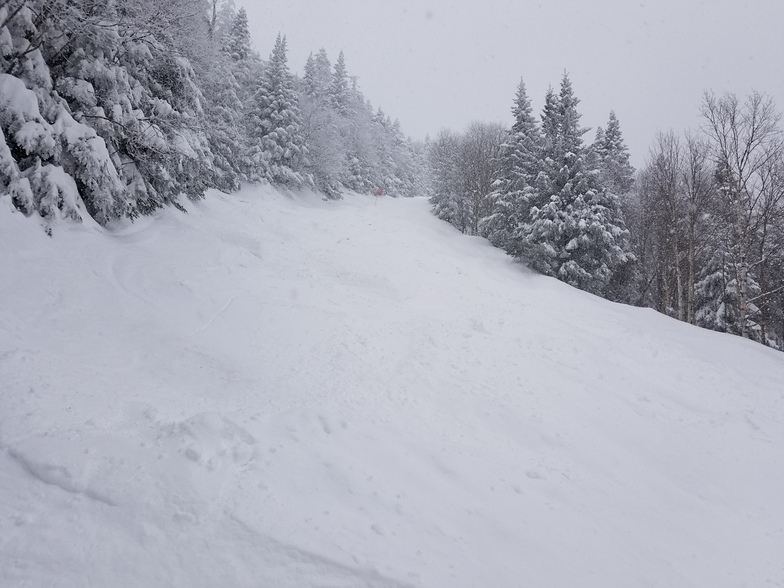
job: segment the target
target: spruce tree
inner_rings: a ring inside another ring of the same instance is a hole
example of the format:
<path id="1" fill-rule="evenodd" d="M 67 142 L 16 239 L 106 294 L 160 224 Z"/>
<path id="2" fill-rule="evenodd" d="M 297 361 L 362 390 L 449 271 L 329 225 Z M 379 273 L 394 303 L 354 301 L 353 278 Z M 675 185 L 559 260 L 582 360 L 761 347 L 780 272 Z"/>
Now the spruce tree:
<path id="1" fill-rule="evenodd" d="M 696 324 L 704 328 L 742 336 L 742 330 L 739 324 L 739 305 L 740 291 L 736 268 L 733 263 L 732 255 L 723 250 L 719 247 L 713 251 L 713 255 L 701 270 L 695 285 L 696 297 Z M 749 304 L 747 334 L 749 338 L 762 342 L 762 330 L 758 320 L 760 316 L 760 309 L 753 302 Z M 761 291 L 758 281 L 751 276 L 748 280 L 748 289 L 752 296 L 758 296 Z"/>
<path id="2" fill-rule="evenodd" d="M 317 89 L 315 74 L 315 59 L 311 51 L 305 63 L 302 81 L 302 89 L 306 96 L 311 97 L 316 97 Z"/>
<path id="3" fill-rule="evenodd" d="M 250 114 L 251 160 L 255 168 L 253 177 L 266 179 L 272 183 L 293 186 L 301 186 L 304 182 L 300 170 L 304 162 L 306 150 L 295 82 L 287 67 L 286 38 L 278 35 L 275 46 L 265 69 L 255 97 L 254 109 Z"/>
<path id="4" fill-rule="evenodd" d="M 14 174 L 12 190 L 21 209 L 50 218 L 59 215 L 82 219 L 85 211 L 102 224 L 125 214 L 132 217 L 176 201 L 183 193 L 194 199 L 201 197 L 209 181 L 212 156 L 199 123 L 203 116 L 202 95 L 196 84 L 196 76 L 188 57 L 195 54 L 196 29 L 205 25 L 201 18 L 181 15 L 182 2 L 174 1 L 162 7 L 158 19 L 150 21 L 134 0 L 121 3 L 113 1 L 91 5 L 89 11 L 79 3 L 64 3 L 49 11 L 44 0 L 32 0 L 0 6 L 0 65 L 4 74 L 0 120 L 4 144 L 15 163 L 2 165 Z"/>
<path id="5" fill-rule="evenodd" d="M 342 116 L 348 116 L 350 109 L 351 96 L 347 71 L 345 63 L 344 53 L 341 51 L 335 64 L 332 76 L 330 91 L 330 98 L 334 109 Z"/>
<path id="6" fill-rule="evenodd" d="M 305 170 L 312 177 L 315 188 L 334 200 L 340 197 L 342 185 L 339 179 L 344 175 L 345 157 L 345 150 L 343 138 L 339 131 L 337 122 L 338 116 L 333 109 L 330 99 L 330 89 L 332 77 L 332 67 L 326 52 L 323 48 L 314 56 L 311 52 L 306 62 L 304 74 L 301 85 L 300 105 L 303 123 L 303 131 L 307 139 L 308 155 Z"/>
<path id="7" fill-rule="evenodd" d="M 611 110 L 606 130 L 600 128 L 594 143 L 594 148 L 598 157 L 598 165 L 602 175 L 602 182 L 610 191 L 619 196 L 629 193 L 633 188 L 635 171 L 630 162 L 630 155 L 622 135 L 619 122 L 614 111 Z"/>
<path id="8" fill-rule="evenodd" d="M 332 79 L 332 67 L 325 49 L 321 48 L 315 56 L 311 53 L 308 58 L 305 65 L 303 80 L 303 90 L 306 96 L 317 101 L 320 107 L 332 107 L 329 98 Z"/>
<path id="9" fill-rule="evenodd" d="M 460 196 L 458 160 L 460 145 L 460 139 L 455 133 L 443 129 L 429 147 L 428 158 L 431 169 L 431 189 L 432 195 L 430 199 L 433 214 L 465 232 L 465 226 L 463 210 L 463 200 Z"/>
<path id="10" fill-rule="evenodd" d="M 628 237 L 617 197 L 600 184 L 598 170 L 588 167 L 588 150 L 584 147 L 582 137 L 587 130 L 580 127 L 579 101 L 574 94 L 570 80 L 565 73 L 557 99 L 552 91 L 548 91 L 543 117 L 544 143 L 537 186 L 547 200 L 532 208 L 529 219 L 522 230 L 525 238 L 524 255 L 533 268 L 579 288 L 598 294 L 603 294 L 614 274 L 634 259 L 627 244 Z"/>
<path id="11" fill-rule="evenodd" d="M 514 121 L 507 139 L 501 149 L 501 171 L 497 180 L 493 213 L 483 221 L 483 232 L 494 245 L 501 248 L 517 258 L 523 251 L 523 239 L 518 229 L 523 225 L 528 218 L 531 206 L 536 202 L 536 191 L 533 184 L 538 173 L 539 153 L 542 141 L 540 131 L 532 112 L 531 104 L 527 94 L 524 82 L 521 80 L 518 86 L 512 110 Z"/>
<path id="12" fill-rule="evenodd" d="M 244 8 L 240 8 L 234 18 L 230 29 L 225 40 L 226 51 L 236 60 L 247 60 L 251 53 L 250 33 L 249 28 L 247 14 Z"/>
<path id="13" fill-rule="evenodd" d="M 219 14 L 221 18 L 218 23 L 211 47 L 212 53 L 201 73 L 201 85 L 205 98 L 206 132 L 214 159 L 212 184 L 221 190 L 230 191 L 238 189 L 241 180 L 248 180 L 251 167 L 248 156 L 248 144 L 244 127 L 243 116 L 248 94 L 247 87 L 252 76 L 252 71 L 258 63 L 258 56 L 251 50 L 247 18 L 242 9 L 239 13 L 233 13 L 229 6 L 224 6 Z"/>
<path id="14" fill-rule="evenodd" d="M 628 213 L 631 209 L 630 194 L 634 187 L 634 177 L 635 171 L 630 162 L 630 155 L 622 135 L 620 124 L 614 111 L 611 110 L 605 131 L 600 126 L 593 147 L 593 153 L 596 158 L 594 164 L 600 171 L 600 182 L 610 193 L 616 196 L 623 211 Z M 636 264 L 628 263 L 615 272 L 605 291 L 605 296 L 612 300 L 627 303 L 631 303 L 637 299 L 638 284 L 641 278 Z"/>

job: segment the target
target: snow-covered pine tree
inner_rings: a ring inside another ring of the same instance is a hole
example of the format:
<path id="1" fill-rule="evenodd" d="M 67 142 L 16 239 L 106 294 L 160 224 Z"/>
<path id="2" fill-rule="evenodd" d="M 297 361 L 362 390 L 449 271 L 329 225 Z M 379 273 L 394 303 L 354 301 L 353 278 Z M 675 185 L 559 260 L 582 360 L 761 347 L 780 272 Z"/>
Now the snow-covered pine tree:
<path id="1" fill-rule="evenodd" d="M 586 131 L 579 126 L 580 115 L 577 109 L 579 101 L 574 94 L 570 80 L 565 73 L 557 100 L 552 91 L 548 91 L 543 117 L 544 145 L 536 185 L 542 197 L 549 196 L 548 202 L 532 207 L 528 222 L 522 227 L 525 239 L 524 256 L 533 268 L 579 288 L 599 295 L 603 294 L 614 273 L 634 260 L 627 243 L 628 237 L 617 197 L 602 186 L 599 180 L 599 171 L 588 167 L 588 153 L 581 140 Z"/>
<path id="2" fill-rule="evenodd" d="M 343 185 L 360 193 L 375 193 L 378 188 L 384 189 L 383 180 L 381 173 L 381 159 L 379 151 L 379 127 L 374 122 L 374 112 L 372 107 L 362 94 L 358 87 L 354 77 L 352 86 L 348 91 L 348 108 L 345 115 L 338 117 L 339 128 L 344 141 L 346 157 L 345 174 L 341 179 Z"/>
<path id="3" fill-rule="evenodd" d="M 213 158 L 211 185 L 225 191 L 238 190 L 240 181 L 247 178 L 249 163 L 247 159 L 247 143 L 244 136 L 242 120 L 243 104 L 240 98 L 241 88 L 234 71 L 235 62 L 232 57 L 222 51 L 215 51 L 214 66 L 201 73 L 201 85 L 205 98 L 206 132 Z"/>
<path id="4" fill-rule="evenodd" d="M 176 203 L 181 194 L 196 199 L 201 198 L 208 184 L 212 163 L 207 140 L 200 123 L 203 119 L 202 97 L 190 59 L 199 59 L 206 41 L 204 13 L 194 13 L 190 0 L 174 0 L 156 5 L 156 19 L 149 18 L 150 4 L 143 0 L 111 1 L 101 4 L 103 11 L 89 13 L 90 28 L 74 47 L 90 48 L 79 60 L 79 51 L 69 59 L 54 62 L 53 73 L 77 80 L 83 79 L 93 85 L 98 102 L 94 107 L 91 100 L 83 103 L 80 95 L 71 95 L 67 98 L 76 119 L 90 121 L 115 155 L 124 181 L 131 193 L 136 213 L 147 213 L 167 203 Z M 118 21 L 119 45 L 103 45 L 105 23 Z"/>
<path id="5" fill-rule="evenodd" d="M 2 53 L 2 71 L 21 81 L 28 94 L 15 102 L 17 115 L 38 117 L 36 130 L 47 136 L 53 148 L 34 148 L 28 139 L 20 146 L 21 137 L 4 137 L 21 171 L 30 168 L 33 192 L 30 209 L 49 216 L 57 209 L 72 217 L 82 216 L 78 210 L 70 208 L 68 202 L 83 203 L 87 212 L 101 224 L 122 215 L 135 216 L 176 201 L 183 193 L 194 199 L 202 196 L 209 179 L 212 158 L 200 124 L 203 114 L 201 93 L 197 87 L 195 73 L 188 58 L 200 54 L 199 40 L 206 38 L 204 15 L 185 10 L 185 0 L 174 0 L 160 6 L 155 19 L 149 19 L 149 3 L 139 0 L 81 3 L 28 0 L 4 4 L 3 41 L 11 44 Z M 79 193 L 74 199 L 63 196 L 74 185 Z"/>
<path id="6" fill-rule="evenodd" d="M 430 203 L 432 207 L 432 212 L 439 218 L 448 222 L 465 233 L 467 223 L 463 208 L 463 201 L 459 195 L 458 157 L 460 148 L 460 139 L 455 133 L 443 129 L 429 145 L 428 158 L 431 170 L 431 194 Z"/>
<path id="7" fill-rule="evenodd" d="M 315 56 L 311 53 L 306 62 L 303 76 L 300 86 L 300 102 L 303 132 L 308 149 L 307 163 L 304 170 L 312 177 L 316 188 L 331 198 L 339 199 L 342 186 L 340 180 L 345 174 L 345 166 L 346 160 L 344 142 L 338 127 L 338 116 L 332 106 L 329 95 L 332 76 L 332 67 L 326 52 L 323 48 Z"/>
<path id="8" fill-rule="evenodd" d="M 311 53 L 305 65 L 303 80 L 303 91 L 309 97 L 317 101 L 320 107 L 326 108 L 333 106 L 330 102 L 330 90 L 332 82 L 332 66 L 325 48 L 321 48 L 315 56 Z"/>
<path id="9" fill-rule="evenodd" d="M 599 128 L 593 146 L 593 153 L 597 158 L 595 164 L 600 169 L 600 182 L 610 193 L 615 195 L 624 214 L 632 209 L 632 205 L 629 201 L 634 185 L 635 169 L 631 166 L 629 150 L 624 141 L 618 120 L 614 110 L 611 109 L 606 129 Z M 612 300 L 627 303 L 631 303 L 637 299 L 638 283 L 641 278 L 635 264 L 629 263 L 614 273 L 610 283 L 605 291 L 605 296 Z"/>
<path id="10" fill-rule="evenodd" d="M 251 166 L 248 154 L 249 150 L 244 121 L 245 104 L 249 101 L 250 93 L 248 89 L 260 68 L 261 62 L 256 52 L 251 49 L 247 18 L 242 10 L 238 13 L 234 11 L 231 2 L 224 2 L 218 11 L 218 0 L 213 0 L 216 22 L 210 42 L 204 47 L 198 70 L 199 85 L 204 96 L 205 131 L 213 157 L 210 184 L 224 191 L 238 190 L 240 181 L 249 179 Z"/>
<path id="11" fill-rule="evenodd" d="M 343 187 L 364 193 L 374 193 L 380 188 L 384 194 L 399 196 L 414 195 L 417 186 L 423 185 L 421 164 L 415 161 L 416 153 L 411 141 L 404 136 L 397 121 L 393 122 L 379 110 L 375 113 L 358 88 L 356 78 L 349 77 L 345 64 L 345 56 L 341 53 L 333 69 L 325 50 L 321 49 L 316 55 L 311 54 L 306 62 L 304 74 L 299 84 L 301 112 L 308 149 L 308 163 L 304 169 L 312 176 L 315 186 L 331 197 L 338 197 Z"/>
<path id="12" fill-rule="evenodd" d="M 394 167 L 396 175 L 399 180 L 398 184 L 399 190 L 397 195 L 407 197 L 412 197 L 421 194 L 417 190 L 418 185 L 422 184 L 417 175 L 422 172 L 415 159 L 417 156 L 417 152 L 411 139 L 405 136 L 401 130 L 399 121 L 396 119 L 392 125 L 393 141 L 394 147 L 392 157 L 394 161 Z"/>
<path id="13" fill-rule="evenodd" d="M 336 112 L 343 116 L 350 115 L 352 98 L 344 55 L 343 51 L 341 51 L 335 64 L 331 79 L 330 94 L 330 98 L 332 105 Z"/>
<path id="14" fill-rule="evenodd" d="M 495 246 L 503 249 L 511 255 L 517 257 L 523 252 L 523 241 L 517 229 L 527 220 L 531 206 L 537 201 L 534 182 L 538 173 L 539 153 L 542 141 L 540 131 L 534 116 L 523 79 L 517 89 L 512 110 L 514 121 L 506 141 L 501 148 L 501 170 L 495 186 L 493 213 L 483 221 L 482 231 Z"/>
<path id="15" fill-rule="evenodd" d="M 596 131 L 594 142 L 592 147 L 594 153 L 597 157 L 597 161 L 601 159 L 604 147 L 605 135 L 603 127 L 599 126 Z"/>
<path id="16" fill-rule="evenodd" d="M 395 139 L 392 133 L 392 123 L 380 108 L 371 118 L 372 125 L 371 130 L 373 138 L 374 149 L 378 155 L 378 165 L 374 175 L 377 179 L 376 183 L 383 188 L 384 194 L 398 196 L 400 188 L 394 156 L 395 146 Z"/>
<path id="17" fill-rule="evenodd" d="M 601 172 L 601 181 L 610 191 L 620 197 L 630 192 L 633 188 L 635 171 L 630 162 L 630 155 L 622 135 L 620 124 L 614 111 L 611 110 L 606 130 L 599 128 L 593 148 L 598 156 L 598 165 Z"/>
<path id="18" fill-rule="evenodd" d="M 412 155 L 413 177 L 413 184 L 412 195 L 417 196 L 432 197 L 432 193 L 430 189 L 430 179 L 432 172 L 427 155 L 431 141 L 428 135 L 424 141 L 411 141 L 410 146 Z"/>
<path id="19" fill-rule="evenodd" d="M 250 32 L 248 22 L 247 14 L 244 8 L 240 8 L 234 17 L 230 28 L 224 41 L 225 51 L 236 61 L 247 60 L 251 54 L 251 49 Z"/>
<path id="20" fill-rule="evenodd" d="M 375 174 L 378 179 L 378 186 L 383 188 L 383 193 L 394 197 L 403 196 L 412 196 L 414 188 L 414 166 L 412 161 L 413 153 L 410 142 L 402 133 L 399 121 L 392 121 L 379 108 L 373 119 L 373 133 L 375 137 L 375 147 L 378 154 L 379 165 Z"/>
<path id="21" fill-rule="evenodd" d="M 300 89 L 303 94 L 310 97 L 315 97 L 317 93 L 317 85 L 315 73 L 316 69 L 315 60 L 312 51 L 306 60 Z"/>
<path id="22" fill-rule="evenodd" d="M 701 271 L 695 286 L 696 296 L 696 324 L 704 328 L 739 335 L 743 334 L 739 325 L 739 287 L 736 269 L 733 264 L 732 259 L 722 248 L 718 248 Z M 762 342 L 762 329 L 758 320 L 760 316 L 760 309 L 753 302 L 748 305 L 747 329 L 746 337 Z M 757 281 L 752 276 L 748 281 L 748 290 L 752 296 L 760 295 L 761 290 Z"/>
<path id="23" fill-rule="evenodd" d="M 251 160 L 254 166 L 254 179 L 266 179 L 272 183 L 297 187 L 306 181 L 300 173 L 305 163 L 306 148 L 294 77 L 288 71 L 286 50 L 286 38 L 278 35 L 275 46 L 262 76 L 254 98 L 253 108 L 250 115 Z"/>
<path id="24" fill-rule="evenodd" d="M 101 222 L 132 212 L 133 207 L 105 143 L 91 127 L 74 119 L 66 102 L 56 91 L 57 79 L 53 77 L 48 64 L 56 58 L 64 59 L 80 48 L 71 42 L 90 25 L 78 5 L 62 6 L 56 14 L 45 9 L 43 0 L 13 0 L 0 5 L 0 72 L 0 194 L 10 194 L 15 206 L 26 214 L 38 213 L 49 222 L 60 216 L 81 220 L 87 212 Z M 82 95 L 86 101 L 95 100 L 94 88 L 83 81 L 73 80 L 60 85 L 62 90 Z M 114 40 L 115 32 L 110 29 L 103 34 Z"/>

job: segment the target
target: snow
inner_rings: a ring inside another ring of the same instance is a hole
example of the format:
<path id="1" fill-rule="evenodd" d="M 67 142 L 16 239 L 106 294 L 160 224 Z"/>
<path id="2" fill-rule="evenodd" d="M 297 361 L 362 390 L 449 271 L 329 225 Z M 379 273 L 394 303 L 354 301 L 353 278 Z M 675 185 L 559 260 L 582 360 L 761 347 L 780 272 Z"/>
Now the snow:
<path id="1" fill-rule="evenodd" d="M 736 337 L 700 330 L 645 310 L 615 305 L 524 269 L 479 238 L 465 237 L 429 214 L 426 200 L 349 196 L 329 203 L 312 194 L 284 195 L 266 186 L 227 196 L 214 192 L 183 214 L 171 209 L 107 231 L 92 223 L 55 225 L 52 238 L 0 197 L 0 586 L 299 587 L 726 586 L 783 586 L 784 578 L 784 355 Z"/>
<path id="2" fill-rule="evenodd" d="M 41 120 L 37 99 L 34 92 L 26 88 L 22 80 L 9 74 L 3 73 L 0 76 L 0 113 L 5 117 L 21 118 L 23 120 Z"/>

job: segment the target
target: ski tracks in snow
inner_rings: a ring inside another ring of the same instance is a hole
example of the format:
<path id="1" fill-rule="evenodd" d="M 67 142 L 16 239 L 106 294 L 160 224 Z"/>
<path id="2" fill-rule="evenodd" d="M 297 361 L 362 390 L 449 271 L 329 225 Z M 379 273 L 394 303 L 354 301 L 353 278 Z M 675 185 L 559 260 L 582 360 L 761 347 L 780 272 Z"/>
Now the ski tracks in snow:
<path id="1" fill-rule="evenodd" d="M 320 587 L 329 588 L 405 588 L 406 584 L 384 577 L 371 567 L 353 567 L 273 538 L 263 531 L 264 511 L 274 507 L 274 496 L 255 486 L 273 453 L 271 444 L 264 448 L 246 428 L 217 413 L 200 413 L 179 421 L 161 419 L 153 405 L 131 402 L 125 406 L 123 418 L 108 430 L 87 424 L 69 433 L 34 435 L 0 449 L 0 470 L 4 472 L 0 492 L 12 499 L 7 512 L 16 516 L 0 519 L 0 586 L 14 586 L 30 577 L 62 587 L 85 586 L 86 576 L 73 566 L 89 557 L 93 585 L 215 587 L 230 577 L 232 586 Z M 62 544 L 52 551 L 52 538 L 69 531 L 89 536 L 90 553 Z M 136 560 L 133 567 L 117 562 L 119 543 L 128 557 Z M 326 417 L 316 417 L 323 434 L 331 434 L 332 426 Z M 26 504 L 29 496 L 37 496 L 38 506 L 32 510 Z M 254 519 L 244 521 L 242 513 L 254 512 Z M 345 422 L 335 424 L 345 429 Z"/>

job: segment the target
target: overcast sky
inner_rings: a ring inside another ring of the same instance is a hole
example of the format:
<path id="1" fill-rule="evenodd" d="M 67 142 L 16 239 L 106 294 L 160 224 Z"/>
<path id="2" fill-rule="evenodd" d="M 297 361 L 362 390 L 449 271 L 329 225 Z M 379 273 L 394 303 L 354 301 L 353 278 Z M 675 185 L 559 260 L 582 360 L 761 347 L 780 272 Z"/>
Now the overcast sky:
<path id="1" fill-rule="evenodd" d="M 518 80 L 524 78 L 537 115 L 540 111 L 548 84 L 557 88 L 563 71 L 569 71 L 586 127 L 605 126 L 610 109 L 615 109 L 635 165 L 641 165 L 656 131 L 696 126 L 703 90 L 732 91 L 744 96 L 754 89 L 772 95 L 781 111 L 784 107 L 784 0 L 476 0 L 234 0 L 248 11 L 254 47 L 267 59 L 279 31 L 287 36 L 290 68 L 300 75 L 308 54 L 324 46 L 333 62 L 342 48 L 350 75 L 357 76 L 360 88 L 374 106 L 399 119 L 405 132 L 418 140 L 443 128 L 462 130 L 473 120 L 497 121 L 511 125 L 510 109 Z M 593 140 L 593 129 L 585 138 Z"/>

